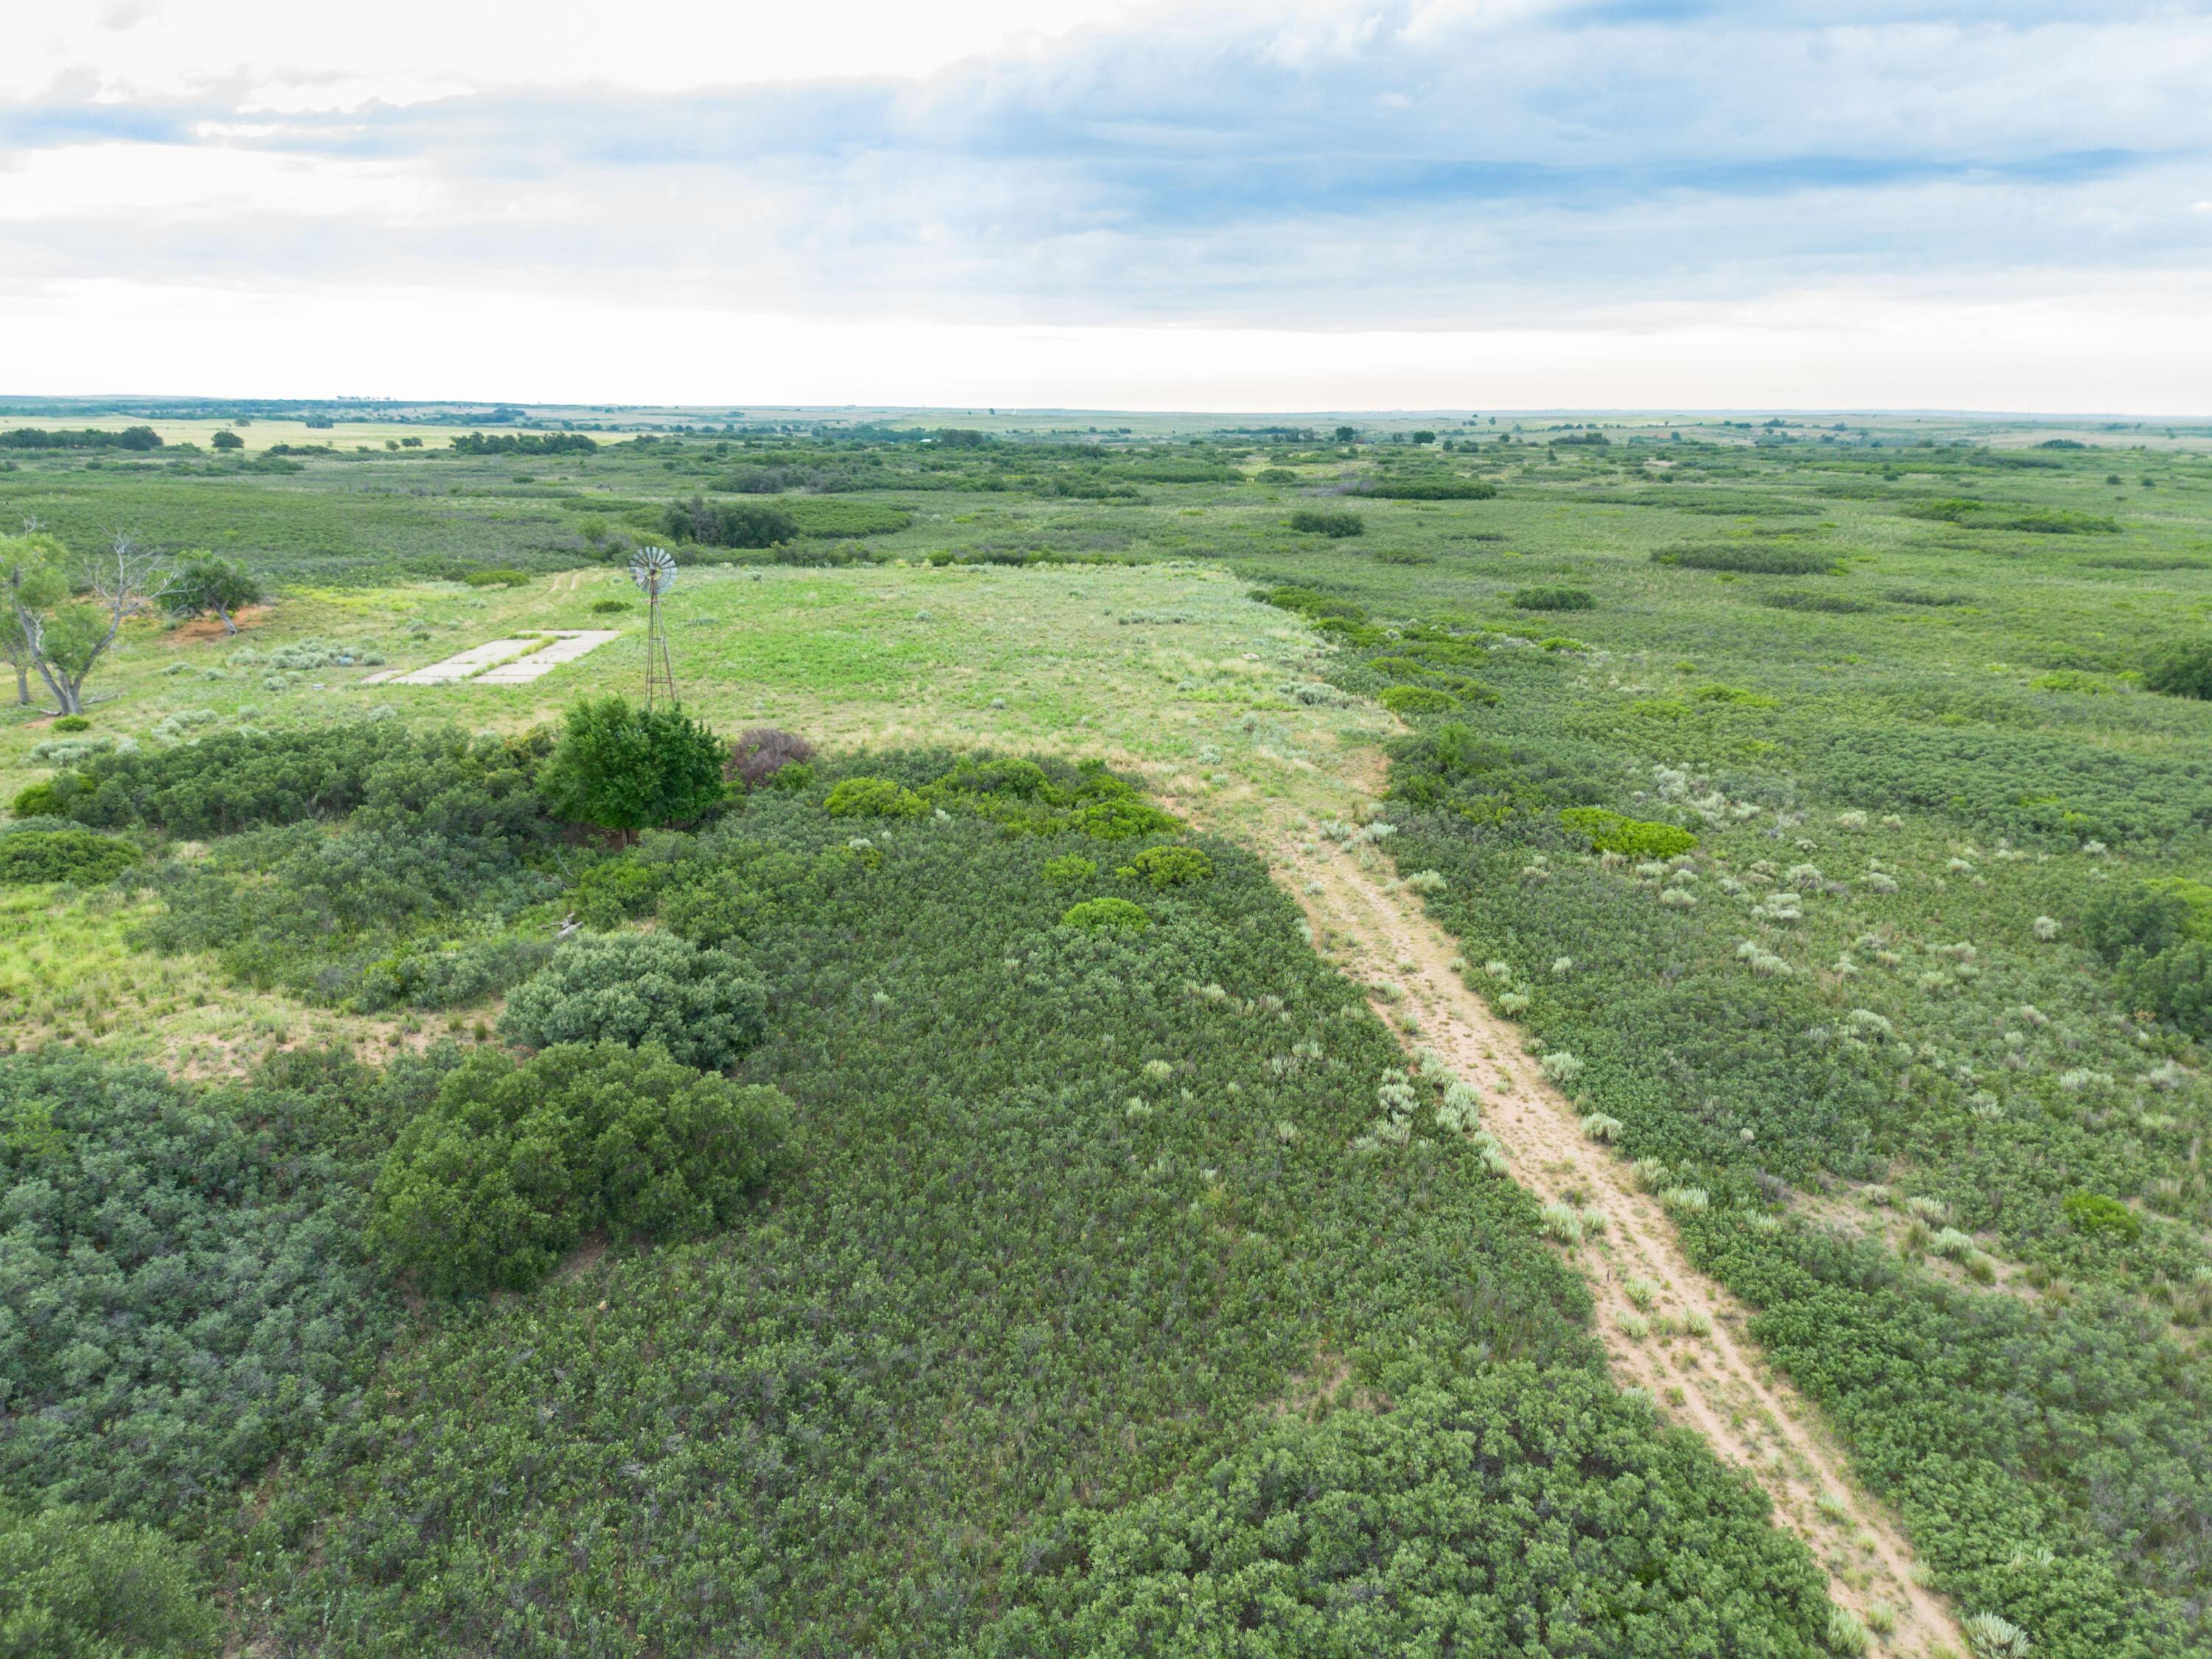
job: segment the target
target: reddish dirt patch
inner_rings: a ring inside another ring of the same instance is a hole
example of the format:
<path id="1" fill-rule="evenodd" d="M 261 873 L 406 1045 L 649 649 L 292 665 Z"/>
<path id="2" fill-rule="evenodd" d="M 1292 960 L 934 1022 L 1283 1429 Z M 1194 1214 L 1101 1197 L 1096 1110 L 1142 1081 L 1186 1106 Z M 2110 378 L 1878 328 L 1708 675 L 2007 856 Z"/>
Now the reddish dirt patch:
<path id="1" fill-rule="evenodd" d="M 230 637 L 219 617 L 210 616 L 192 618 L 181 623 L 168 634 L 170 640 L 190 642 Z M 266 623 L 275 615 L 272 606 L 252 605 L 234 613 L 234 618 L 241 635 Z"/>

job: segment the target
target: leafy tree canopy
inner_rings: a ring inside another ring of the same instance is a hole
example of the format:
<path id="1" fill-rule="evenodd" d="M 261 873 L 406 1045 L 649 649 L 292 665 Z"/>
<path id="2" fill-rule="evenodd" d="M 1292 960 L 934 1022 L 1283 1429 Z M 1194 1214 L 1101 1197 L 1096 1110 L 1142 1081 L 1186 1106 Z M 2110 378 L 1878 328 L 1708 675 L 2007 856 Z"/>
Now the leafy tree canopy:
<path id="1" fill-rule="evenodd" d="M 565 1042 L 618 1042 L 635 1048 L 657 1042 L 681 1063 L 714 1071 L 732 1065 L 760 1041 L 767 1005 L 767 988 L 738 957 L 665 933 L 580 936 L 560 948 L 550 966 L 516 988 L 500 1021 L 502 1036 L 538 1048 Z"/>
<path id="2" fill-rule="evenodd" d="M 433 1294 L 459 1295 L 532 1286 L 588 1232 L 655 1238 L 695 1237 L 734 1219 L 745 1197 L 768 1180 L 788 1131 L 787 1103 L 774 1088 L 740 1086 L 678 1063 L 657 1042 L 638 1049 L 607 1042 L 556 1045 L 520 1064 L 496 1049 L 477 1049 L 443 1081 L 431 1105 L 402 1130 L 377 1177 L 371 1243 Z"/>
<path id="3" fill-rule="evenodd" d="M 711 811 L 724 799 L 723 748 L 708 727 L 673 709 L 639 708 L 612 696 L 579 702 L 569 711 L 561 738 L 540 776 L 540 787 L 548 811 L 565 821 L 624 832 L 695 820 Z"/>

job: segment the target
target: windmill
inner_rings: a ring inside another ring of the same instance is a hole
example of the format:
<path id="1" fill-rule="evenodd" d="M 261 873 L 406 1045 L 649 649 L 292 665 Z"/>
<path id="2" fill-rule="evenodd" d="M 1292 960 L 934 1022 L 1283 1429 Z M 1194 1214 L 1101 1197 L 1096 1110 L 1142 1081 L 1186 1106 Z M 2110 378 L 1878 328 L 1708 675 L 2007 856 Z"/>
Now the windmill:
<path id="1" fill-rule="evenodd" d="M 648 600 L 645 704 L 648 710 L 654 706 L 656 693 L 665 697 L 667 706 L 674 709 L 678 704 L 660 606 L 661 597 L 672 586 L 678 572 L 673 556 L 659 545 L 640 548 L 631 561 L 629 575 Z"/>

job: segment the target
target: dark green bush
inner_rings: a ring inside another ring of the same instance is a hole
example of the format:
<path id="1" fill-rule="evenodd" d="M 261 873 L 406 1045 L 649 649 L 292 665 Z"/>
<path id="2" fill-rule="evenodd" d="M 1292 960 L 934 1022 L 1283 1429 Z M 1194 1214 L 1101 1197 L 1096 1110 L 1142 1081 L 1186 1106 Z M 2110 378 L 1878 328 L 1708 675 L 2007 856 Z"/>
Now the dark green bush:
<path id="1" fill-rule="evenodd" d="M 529 573 L 508 568 L 489 568 L 471 570 L 461 578 L 467 586 L 480 588 L 495 586 L 513 587 L 526 585 L 532 579 Z"/>
<path id="2" fill-rule="evenodd" d="M 1364 522 L 1358 514 L 1340 509 L 1301 509 L 1291 514 L 1288 523 L 1293 531 L 1334 538 L 1353 538 L 1364 534 Z"/>
<path id="3" fill-rule="evenodd" d="M 9 1491 L 142 1519 L 187 1519 L 265 1468 L 354 1397 L 398 1311 L 364 1261 L 357 1241 L 368 1170 L 357 1139 L 371 1079 L 349 1065 L 301 1056 L 253 1086 L 202 1091 L 141 1067 L 109 1065 L 57 1046 L 37 1055 L 0 1056 L 0 1475 Z"/>
<path id="4" fill-rule="evenodd" d="M 540 774 L 539 788 L 549 813 L 563 820 L 627 834 L 648 827 L 696 821 L 713 811 L 726 795 L 722 744 L 707 727 L 672 708 L 637 707 L 618 696 L 580 702 L 569 710 L 560 738 Z"/>
<path id="5" fill-rule="evenodd" d="M 2212 1038 L 2212 945 L 2193 939 L 2171 946 L 2154 955 L 2130 956 L 2121 962 L 2115 975 L 2120 999 L 2130 1008 L 2154 1014 L 2197 1037 Z"/>
<path id="6" fill-rule="evenodd" d="M 465 1295 L 534 1285 L 587 1233 L 605 1231 L 621 1238 L 693 1237 L 730 1223 L 776 1166 L 788 1128 L 787 1103 L 775 1089 L 741 1086 L 675 1062 L 663 1048 L 605 1043 L 556 1045 L 519 1064 L 498 1050 L 477 1049 L 444 1079 L 429 1105 L 402 1129 L 377 1178 L 370 1243 L 389 1262 L 434 1295 Z"/>
<path id="7" fill-rule="evenodd" d="M 399 1006 L 420 1009 L 451 1009 L 480 1002 L 524 981 L 550 959 L 553 945 L 544 939 L 520 939 L 501 936 L 449 945 L 404 948 L 366 965 L 347 999 L 357 1011 L 371 1012 Z"/>
<path id="8" fill-rule="evenodd" d="M 1747 1489 L 1711 1484 L 1698 1443 L 1680 1430 L 1655 1433 L 1650 1412 L 1593 1376 L 1547 1374 L 1519 1364 L 1413 1392 L 1384 1413 L 1340 1408 L 1312 1423 L 1290 1419 L 1168 1492 L 1115 1510 L 1074 1509 L 1042 1525 L 1007 1577 L 1012 1602 L 977 1644 L 986 1659 L 1079 1659 L 1096 1655 L 1247 1655 L 1300 1659 L 1365 1659 L 1386 1654 L 1615 1656 L 1755 1653 L 1818 1659 L 1829 1610 L 1820 1574 L 1768 1524 L 1765 1502 Z"/>
<path id="9" fill-rule="evenodd" d="M 1839 614 L 1863 612 L 1874 608 L 1864 601 L 1838 594 L 1818 593 L 1793 590 L 1763 593 L 1756 597 L 1759 604 L 1773 608 Z"/>
<path id="10" fill-rule="evenodd" d="M 0 1501 L 0 1651 L 12 1659 L 210 1659 L 221 1650 L 221 1621 L 209 1589 L 161 1532 L 131 1522 L 100 1522 L 70 1507 L 24 1514 Z"/>
<path id="11" fill-rule="evenodd" d="M 1461 699 L 1442 690 L 1429 686 L 1401 684 L 1389 687 L 1381 693 L 1377 700 L 1385 708 L 1401 714 L 1426 714 L 1448 713 L 1462 709 L 1464 706 Z"/>
<path id="12" fill-rule="evenodd" d="M 1656 551 L 1651 556 L 1653 562 L 1691 568 L 1749 574 L 1836 574 L 1840 568 L 1833 553 L 1817 549 L 1747 542 L 1679 547 Z"/>
<path id="13" fill-rule="evenodd" d="M 1152 918 L 1139 906 L 1128 901 L 1111 896 L 1077 902 L 1062 915 L 1061 925 L 1088 930 L 1141 930 L 1152 927 Z"/>
<path id="14" fill-rule="evenodd" d="M 1516 609 L 1540 611 L 1583 611 L 1595 609 L 1595 598 L 1589 591 L 1564 586 L 1541 586 L 1518 589 L 1511 595 L 1510 602 Z"/>
<path id="15" fill-rule="evenodd" d="M 664 514 L 664 526 L 669 535 L 681 540 L 726 548 L 765 548 L 794 539 L 803 532 L 796 518 L 781 508 L 752 501 L 709 501 L 695 495 L 690 501 L 671 504 Z"/>
<path id="16" fill-rule="evenodd" d="M 589 608 L 595 615 L 611 615 L 631 611 L 635 607 L 630 602 L 618 599 L 607 598 L 595 600 Z"/>
<path id="17" fill-rule="evenodd" d="M 2212 700 L 2212 638 L 2175 643 L 2154 655 L 2142 671 L 2142 684 L 2147 690 L 2166 695 L 2199 700 Z"/>
<path id="18" fill-rule="evenodd" d="M 61 732 L 76 732 L 89 730 L 93 724 L 89 718 L 82 714 L 68 714 L 58 717 L 51 722 L 51 730 Z"/>
<path id="19" fill-rule="evenodd" d="M 1497 496 L 1497 486 L 1488 481 L 1455 477 L 1413 477 L 1380 478 L 1358 485 L 1352 493 L 1373 498 L 1407 501 L 1485 500 Z"/>
<path id="20" fill-rule="evenodd" d="M 138 849 L 128 842 L 86 830 L 62 830 L 51 831 L 26 830 L 0 836 L 0 884 L 62 882 L 90 884 L 109 881 L 140 861 Z"/>
<path id="21" fill-rule="evenodd" d="M 913 520 L 908 510 L 884 502 L 815 496 L 785 499 L 777 508 L 766 510 L 788 518 L 799 535 L 812 538 L 861 537 L 893 533 L 906 529 Z M 732 546 L 756 546 L 768 544 L 755 541 L 721 543 Z"/>
<path id="22" fill-rule="evenodd" d="M 928 805 L 919 794 L 890 780 L 865 776 L 846 778 L 834 786 L 824 800 L 825 809 L 831 817 L 920 817 L 928 813 Z"/>
<path id="23" fill-rule="evenodd" d="M 1155 847 L 1139 854 L 1129 865 L 1118 868 L 1115 873 L 1120 879 L 1145 881 L 1158 890 L 1211 879 L 1214 872 L 1212 862 L 1200 849 L 1184 847 Z"/>
<path id="24" fill-rule="evenodd" d="M 708 1071 L 729 1067 L 761 1040 L 768 1000 L 767 988 L 741 960 L 723 951 L 706 950 L 669 933 L 582 935 L 561 945 L 548 967 L 519 986 L 509 997 L 498 1027 L 502 1036 L 529 1047 L 544 1048 L 561 1043 L 620 1042 L 634 1048 L 657 1042 L 678 1062 Z"/>
<path id="25" fill-rule="evenodd" d="M 186 617 L 215 615 L 222 618 L 230 634 L 236 634 L 235 612 L 262 601 L 264 596 L 262 581 L 252 570 L 238 562 L 204 553 L 188 556 L 180 562 L 160 603 L 172 617 Z"/>
<path id="26" fill-rule="evenodd" d="M 2171 885 L 2146 882 L 2109 883 L 2096 890 L 2083 911 L 2081 927 L 2084 940 L 2109 965 L 2118 963 L 2130 954 L 2155 955 L 2188 937 L 2196 923 L 2195 911 L 2185 891 Z"/>
<path id="27" fill-rule="evenodd" d="M 439 823 L 500 817 L 512 828 L 538 814 L 531 784 L 547 746 L 538 738 L 471 739 L 451 729 L 411 732 L 392 722 L 374 720 L 278 732 L 219 733 L 192 744 L 94 755 L 52 780 L 48 809 L 98 828 L 152 827 L 186 838 L 206 839 L 258 825 L 343 817 L 372 799 L 387 805 L 436 798 Z"/>
<path id="28" fill-rule="evenodd" d="M 16 818 L 61 817 L 65 816 L 64 796 L 52 781 L 42 781 L 27 786 L 17 793 L 11 804 L 11 811 Z"/>

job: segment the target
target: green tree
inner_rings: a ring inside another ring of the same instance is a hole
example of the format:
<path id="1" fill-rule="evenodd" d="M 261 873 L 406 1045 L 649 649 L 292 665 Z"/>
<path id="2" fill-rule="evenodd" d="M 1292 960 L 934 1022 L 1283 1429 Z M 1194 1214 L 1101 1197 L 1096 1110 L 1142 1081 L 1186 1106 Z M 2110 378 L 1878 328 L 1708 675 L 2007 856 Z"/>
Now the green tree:
<path id="1" fill-rule="evenodd" d="M 15 672 L 18 706 L 30 706 L 29 673 L 37 664 L 37 653 L 24 612 L 36 617 L 68 597 L 68 586 L 61 573 L 63 548 L 53 538 L 35 532 L 21 538 L 0 537 L 0 580 L 6 584 L 10 602 L 0 612 L 0 655 Z"/>
<path id="2" fill-rule="evenodd" d="M 568 712 L 562 735 L 539 779 L 540 793 L 549 812 L 562 820 L 611 830 L 629 840 L 640 830 L 698 819 L 724 799 L 723 746 L 709 729 L 674 709 L 642 709 L 612 696 L 579 702 Z"/>
<path id="3" fill-rule="evenodd" d="M 0 593 L 3 592 L 18 653 L 40 676 L 64 714 L 83 712 L 83 688 L 98 662 L 119 637 L 124 623 L 166 594 L 170 578 L 160 558 L 127 533 L 117 533 L 106 550 L 71 572 L 60 544 L 43 535 L 0 539 Z M 27 677 L 19 675 L 19 693 L 27 690 Z"/>
<path id="4" fill-rule="evenodd" d="M 228 635 L 238 633 L 234 613 L 262 599 L 264 592 L 258 580 L 239 563 L 205 553 L 186 555 L 161 600 L 165 610 L 176 617 L 191 617 L 212 613 L 221 617 Z"/>
<path id="5" fill-rule="evenodd" d="M 100 1523 L 68 1507 L 25 1516 L 0 1505 L 0 1653 L 18 1659 L 191 1659 L 218 1649 L 218 1621 L 210 1596 L 161 1532 L 129 1522 Z"/>
<path id="6" fill-rule="evenodd" d="M 533 1285 L 588 1232 L 653 1238 L 693 1237 L 728 1223 L 777 1165 L 788 1129 L 787 1102 L 772 1087 L 745 1087 L 678 1063 L 656 1042 L 638 1049 L 613 1042 L 556 1045 L 520 1064 L 501 1051 L 479 1048 L 443 1080 L 433 1102 L 401 1131 L 376 1180 L 371 1245 L 433 1294 L 463 1295 Z"/>
<path id="7" fill-rule="evenodd" d="M 2169 696 L 2212 701 L 2212 638 L 2176 642 L 2155 655 L 2143 671 L 2142 682 L 2147 689 Z"/>
<path id="8" fill-rule="evenodd" d="M 214 434 L 211 441 L 212 447 L 217 451 L 240 451 L 246 446 L 243 440 L 237 433 L 224 428 Z"/>

